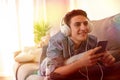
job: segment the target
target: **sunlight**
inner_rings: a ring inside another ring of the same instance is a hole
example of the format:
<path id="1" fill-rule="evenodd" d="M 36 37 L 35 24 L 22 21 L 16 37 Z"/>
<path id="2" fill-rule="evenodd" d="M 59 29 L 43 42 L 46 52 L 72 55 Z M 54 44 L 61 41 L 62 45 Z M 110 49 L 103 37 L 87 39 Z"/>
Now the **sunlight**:
<path id="1" fill-rule="evenodd" d="M 16 0 L 0 0 L 0 23 L 1 21 L 0 26 L 0 34 L 1 38 L 0 43 L 0 75 L 4 76 L 8 76 L 13 75 L 13 63 L 14 65 L 13 52 L 16 52 L 14 51 L 19 50 L 24 47 L 27 46 L 32 46 L 34 45 L 33 34 L 33 0 L 29 0 L 29 3 L 28 0 L 20 0 L 19 5 L 19 9 L 18 14 L 17 16 L 16 5 Z M 18 30 L 19 28 L 17 27 L 20 27 L 20 30 Z M 21 34 L 20 35 L 20 36 L 17 35 Z"/>
<path id="2" fill-rule="evenodd" d="M 43 11 L 44 21 L 47 22 L 46 10 L 46 0 L 43 0 Z"/>
<path id="3" fill-rule="evenodd" d="M 75 6 L 74 3 L 75 1 L 74 0 L 70 0 L 69 2 L 70 6 L 70 10 L 72 10 L 76 7 L 73 6 Z"/>
<path id="4" fill-rule="evenodd" d="M 88 16 L 91 20 L 95 20 L 102 19 L 106 17 L 111 16 L 120 12 L 120 9 L 119 0 L 114 1 L 116 0 L 92 0 L 94 1 L 88 0 L 77 0 L 77 4 L 75 4 L 79 6 L 77 8 L 85 10 L 88 14 Z"/>
<path id="5" fill-rule="evenodd" d="M 15 0 L 9 0 L 8 2 L 6 1 L 1 1 L 0 4 L 0 13 L 1 11 L 0 16 L 0 23 L 1 21 L 0 26 L 0 34 L 1 38 L 0 43 L 0 54 L 1 58 L 0 59 L 2 62 L 2 64 L 0 64 L 1 65 L 0 68 L 2 68 L 2 73 L 0 70 L 0 75 L 7 76 L 12 74 L 13 60 L 13 51 L 19 49 L 18 38 L 17 33 L 17 29 L 16 25 L 17 27 L 16 20 L 17 22 L 16 17 L 15 9 L 16 11 L 15 6 Z"/>
<path id="6" fill-rule="evenodd" d="M 33 46 L 34 45 L 34 41 L 33 38 L 34 40 L 33 36 L 34 38 L 33 31 L 33 0 L 29 0 L 29 2 L 28 4 L 28 0 L 20 0 L 19 4 L 20 2 L 19 9 L 19 18 L 20 22 L 19 26 L 20 24 L 21 38 L 21 46 L 22 48 L 26 46 Z"/>

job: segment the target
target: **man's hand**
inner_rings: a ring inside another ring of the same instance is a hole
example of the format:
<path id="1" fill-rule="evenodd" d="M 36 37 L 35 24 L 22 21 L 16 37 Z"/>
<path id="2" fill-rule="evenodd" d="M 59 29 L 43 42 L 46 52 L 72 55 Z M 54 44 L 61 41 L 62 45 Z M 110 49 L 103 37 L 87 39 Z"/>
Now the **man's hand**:
<path id="1" fill-rule="evenodd" d="M 96 48 L 89 50 L 85 53 L 84 54 L 78 61 L 80 61 L 80 64 L 84 66 L 83 67 L 87 66 L 91 66 L 95 65 L 98 61 L 99 59 L 100 61 L 100 59 L 104 54 L 105 53 L 101 53 L 95 54 L 97 50 L 98 51 L 101 47 L 96 47 Z"/>
<path id="2" fill-rule="evenodd" d="M 115 58 L 109 53 L 106 51 L 105 50 L 103 57 L 102 56 L 101 60 L 105 66 L 109 66 L 113 64 L 115 62 Z"/>

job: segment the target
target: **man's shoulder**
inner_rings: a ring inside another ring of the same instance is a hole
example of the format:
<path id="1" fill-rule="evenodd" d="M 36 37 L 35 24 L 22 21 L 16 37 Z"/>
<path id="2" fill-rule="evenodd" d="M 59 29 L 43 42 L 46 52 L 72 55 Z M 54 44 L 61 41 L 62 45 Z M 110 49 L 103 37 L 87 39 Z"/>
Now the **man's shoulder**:
<path id="1" fill-rule="evenodd" d="M 63 33 L 59 32 L 57 33 L 51 37 L 51 40 L 55 40 L 59 41 L 66 40 L 67 39 L 67 35 L 66 37 Z"/>
<path id="2" fill-rule="evenodd" d="M 97 37 L 93 35 L 88 35 L 88 39 L 91 41 L 97 41 Z"/>

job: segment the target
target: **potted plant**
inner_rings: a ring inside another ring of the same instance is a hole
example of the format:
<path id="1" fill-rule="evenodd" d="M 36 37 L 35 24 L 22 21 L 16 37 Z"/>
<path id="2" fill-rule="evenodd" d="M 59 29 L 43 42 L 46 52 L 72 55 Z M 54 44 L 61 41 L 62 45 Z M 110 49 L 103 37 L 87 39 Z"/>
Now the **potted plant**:
<path id="1" fill-rule="evenodd" d="M 51 28 L 48 23 L 44 22 L 46 21 L 43 21 L 39 22 L 35 22 L 34 25 L 34 42 L 37 44 L 39 44 L 41 40 L 42 37 L 45 36 L 50 29 Z"/>

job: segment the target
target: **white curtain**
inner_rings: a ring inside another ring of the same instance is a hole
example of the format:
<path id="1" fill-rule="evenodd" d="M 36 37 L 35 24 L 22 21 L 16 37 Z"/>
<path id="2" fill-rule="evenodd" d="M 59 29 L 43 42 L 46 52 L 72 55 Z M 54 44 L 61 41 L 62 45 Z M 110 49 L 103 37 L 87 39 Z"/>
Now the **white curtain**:
<path id="1" fill-rule="evenodd" d="M 23 48 L 25 46 L 32 46 L 34 45 L 33 34 L 33 20 L 34 16 L 33 12 L 34 4 L 34 0 L 0 0 L 0 76 L 3 75 L 11 75 L 13 70 L 13 65 L 14 61 L 13 57 L 13 53 L 15 50 L 19 50 Z"/>

